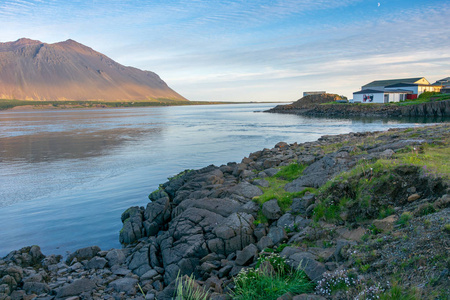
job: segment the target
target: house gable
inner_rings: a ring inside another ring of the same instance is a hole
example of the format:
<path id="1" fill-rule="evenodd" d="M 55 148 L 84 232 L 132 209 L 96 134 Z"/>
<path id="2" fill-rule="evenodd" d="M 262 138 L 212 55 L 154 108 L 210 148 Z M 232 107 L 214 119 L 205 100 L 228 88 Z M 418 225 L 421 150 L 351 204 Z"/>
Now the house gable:
<path id="1" fill-rule="evenodd" d="M 419 77 L 415 78 L 395 79 L 387 80 L 383 80 L 373 81 L 361 87 L 362 90 L 366 89 L 375 88 L 383 88 L 387 86 L 403 83 L 406 84 L 423 84 L 427 85 L 430 83 L 423 77 Z"/>

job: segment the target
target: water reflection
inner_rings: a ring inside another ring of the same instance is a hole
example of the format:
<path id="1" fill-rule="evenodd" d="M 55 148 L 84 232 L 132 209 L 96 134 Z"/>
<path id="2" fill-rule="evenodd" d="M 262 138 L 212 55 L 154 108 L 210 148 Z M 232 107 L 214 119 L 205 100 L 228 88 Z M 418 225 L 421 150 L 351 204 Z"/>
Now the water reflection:
<path id="1" fill-rule="evenodd" d="M 45 254 L 61 253 L 96 244 L 103 249 L 118 247 L 118 233 L 121 227 L 120 216 L 125 209 L 134 205 L 145 206 L 148 201 L 147 196 L 169 177 L 185 169 L 196 169 L 211 164 L 219 165 L 232 161 L 239 161 L 250 153 L 265 148 L 270 148 L 281 141 L 289 143 L 311 141 L 328 134 L 341 134 L 350 132 L 383 130 L 393 127 L 419 126 L 420 120 L 372 118 L 308 118 L 292 115 L 253 113 L 271 108 L 272 104 L 113 109 L 101 110 L 36 111 L 26 112 L 0 112 L 0 229 L 0 257 L 15 249 L 33 244 L 39 244 Z"/>
<path id="2" fill-rule="evenodd" d="M 79 131 L 57 132 L 40 132 L 30 135 L 20 135 L 0 138 L 0 162 L 19 161 L 31 163 L 48 162 L 60 159 L 81 159 L 103 155 L 107 152 L 132 140 L 141 139 L 145 136 L 161 134 L 163 127 L 145 129 L 133 128 L 118 128 L 106 130 L 92 131 L 84 129 Z"/>

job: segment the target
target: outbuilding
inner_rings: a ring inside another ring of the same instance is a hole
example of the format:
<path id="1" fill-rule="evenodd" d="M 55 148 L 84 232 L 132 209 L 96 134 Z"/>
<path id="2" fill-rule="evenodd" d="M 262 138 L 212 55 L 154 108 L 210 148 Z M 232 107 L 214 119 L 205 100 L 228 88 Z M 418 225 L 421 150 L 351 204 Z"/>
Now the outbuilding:
<path id="1" fill-rule="evenodd" d="M 394 79 L 386 80 L 380 80 L 374 81 L 362 86 L 361 91 L 353 93 L 353 102 L 370 103 L 381 103 L 398 102 L 410 99 L 415 99 L 424 92 L 439 92 L 443 85 L 435 84 L 431 84 L 423 77 L 417 77 L 415 78 Z"/>
<path id="2" fill-rule="evenodd" d="M 406 100 L 408 96 L 412 94 L 412 91 L 406 90 L 390 90 L 366 89 L 353 93 L 353 103 L 381 103 L 398 102 Z"/>

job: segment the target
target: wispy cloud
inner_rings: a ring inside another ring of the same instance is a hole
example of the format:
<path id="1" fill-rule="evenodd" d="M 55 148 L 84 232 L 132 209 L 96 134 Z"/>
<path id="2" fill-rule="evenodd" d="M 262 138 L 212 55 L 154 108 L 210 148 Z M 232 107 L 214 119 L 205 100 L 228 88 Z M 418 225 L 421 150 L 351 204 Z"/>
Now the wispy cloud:
<path id="1" fill-rule="evenodd" d="M 86 1 L 38 0 L 10 0 L 0 3 L 0 39 L 13 40 L 24 36 L 50 42 L 72 38 L 108 55 L 121 63 L 156 72 L 176 90 L 188 98 L 196 100 L 231 100 L 245 97 L 269 100 L 276 95 L 282 100 L 296 100 L 303 89 L 330 89 L 348 96 L 366 81 L 389 77 L 410 76 L 444 77 L 450 75 L 450 20 L 450 4 L 442 0 L 419 1 L 415 0 L 384 1 L 342 0 L 266 0 L 262 1 L 232 0 L 215 1 L 199 0 L 152 1 L 94 0 Z"/>

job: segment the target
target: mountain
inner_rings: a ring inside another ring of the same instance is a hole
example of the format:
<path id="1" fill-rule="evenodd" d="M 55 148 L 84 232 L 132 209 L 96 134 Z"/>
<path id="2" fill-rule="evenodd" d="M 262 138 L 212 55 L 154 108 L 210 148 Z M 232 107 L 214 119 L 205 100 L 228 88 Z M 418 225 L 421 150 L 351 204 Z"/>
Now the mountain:
<path id="1" fill-rule="evenodd" d="M 173 90 L 155 73 L 121 65 L 108 57 L 92 49 L 73 40 L 50 44 L 40 42 L 40 41 L 23 38 L 13 42 L 0 43 L 0 99 L 43 100 L 91 100 L 114 101 L 147 101 L 165 99 L 160 101 L 174 100 L 179 102 L 188 100 Z"/>

